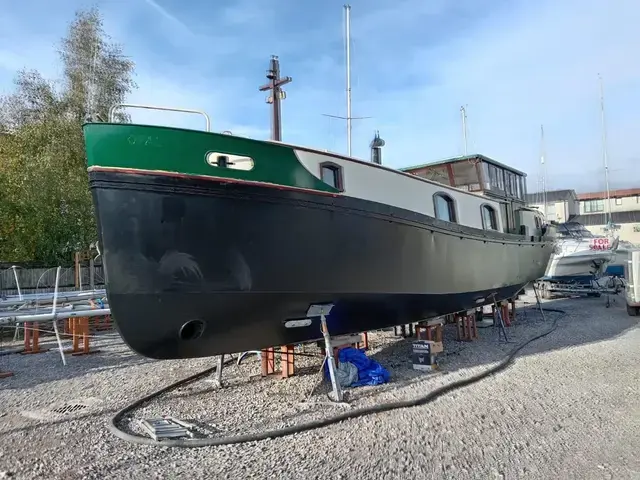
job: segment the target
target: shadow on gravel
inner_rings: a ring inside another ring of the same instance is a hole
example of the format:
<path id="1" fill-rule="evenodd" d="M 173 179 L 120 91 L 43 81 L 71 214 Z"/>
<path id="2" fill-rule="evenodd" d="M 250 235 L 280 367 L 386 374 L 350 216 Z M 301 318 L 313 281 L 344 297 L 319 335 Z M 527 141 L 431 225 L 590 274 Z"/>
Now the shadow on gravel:
<path id="1" fill-rule="evenodd" d="M 498 329 L 492 327 L 478 328 L 478 339 L 471 342 L 461 342 L 456 339 L 456 325 L 447 325 L 444 330 L 444 353 L 439 355 L 442 373 L 451 373 L 462 369 L 499 362 L 516 346 L 549 329 L 555 319 L 559 318 L 557 329 L 549 335 L 534 342 L 518 353 L 518 357 L 526 356 L 603 341 L 612 340 L 639 325 L 639 317 L 631 317 L 626 313 L 624 296 L 612 296 L 610 307 L 605 307 L 605 298 L 568 298 L 546 301 L 543 306 L 565 310 L 565 315 L 545 311 L 545 320 L 533 302 L 518 309 L 516 321 L 506 328 L 509 342 L 505 342 L 504 337 L 498 334 Z M 392 373 L 392 383 L 407 384 L 418 377 L 425 378 L 424 373 L 413 370 L 411 358 L 413 338 L 400 339 L 396 342 L 371 355 L 371 358 L 379 362 Z"/>
<path id="2" fill-rule="evenodd" d="M 25 355 L 18 353 L 2 353 L 18 349 L 14 346 L 0 345 L 0 372 L 12 372 L 13 376 L 6 378 L 0 379 L 0 390 L 11 389 L 24 389 L 47 383 L 70 379 L 105 370 L 112 372 L 133 366 L 157 361 L 139 356 L 122 343 L 119 338 L 112 337 L 98 338 L 90 343 L 92 354 L 75 356 L 65 352 L 67 366 L 63 365 L 56 341 L 50 337 L 46 337 L 40 341 L 40 347 L 49 350 L 42 353 Z M 63 339 L 63 346 L 65 350 L 71 347 L 71 342 Z"/>

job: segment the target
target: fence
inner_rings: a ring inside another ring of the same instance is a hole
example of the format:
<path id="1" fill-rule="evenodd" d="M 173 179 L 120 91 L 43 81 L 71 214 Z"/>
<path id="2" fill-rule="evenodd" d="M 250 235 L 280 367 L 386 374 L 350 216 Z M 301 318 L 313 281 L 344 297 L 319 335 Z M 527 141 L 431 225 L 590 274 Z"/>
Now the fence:
<path id="1" fill-rule="evenodd" d="M 46 268 L 24 268 L 18 267 L 14 270 L 18 278 L 20 289 L 23 294 L 30 293 L 38 293 L 53 292 L 55 288 L 56 271 L 58 267 Z M 0 294 L 7 295 L 14 295 L 18 293 L 14 272 L 12 268 L 0 270 Z M 62 268 L 60 273 L 59 286 L 60 291 L 76 290 L 75 277 L 75 268 L 70 267 L 68 268 Z M 104 288 L 104 274 L 102 265 L 93 266 L 94 288 Z M 91 269 L 87 265 L 81 268 L 81 289 L 89 289 L 91 282 Z"/>

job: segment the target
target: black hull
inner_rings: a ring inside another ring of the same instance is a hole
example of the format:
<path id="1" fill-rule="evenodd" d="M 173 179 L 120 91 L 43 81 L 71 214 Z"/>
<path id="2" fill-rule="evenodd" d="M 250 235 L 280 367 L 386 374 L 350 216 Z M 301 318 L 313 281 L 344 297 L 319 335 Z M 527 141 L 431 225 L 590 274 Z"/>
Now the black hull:
<path id="1" fill-rule="evenodd" d="M 97 212 L 110 308 L 124 340 L 139 354 L 158 359 L 200 357 L 316 340 L 322 337 L 317 318 L 309 326 L 286 328 L 286 320 L 305 318 L 310 304 L 332 302 L 336 305 L 327 319 L 332 335 L 383 328 L 468 309 L 488 302 L 494 293 L 498 300 L 512 296 L 527 283 L 543 275 L 552 249 L 551 242 L 517 242 L 518 237 L 463 227 L 397 208 L 346 197 L 192 179 L 93 171 L 90 177 Z"/>

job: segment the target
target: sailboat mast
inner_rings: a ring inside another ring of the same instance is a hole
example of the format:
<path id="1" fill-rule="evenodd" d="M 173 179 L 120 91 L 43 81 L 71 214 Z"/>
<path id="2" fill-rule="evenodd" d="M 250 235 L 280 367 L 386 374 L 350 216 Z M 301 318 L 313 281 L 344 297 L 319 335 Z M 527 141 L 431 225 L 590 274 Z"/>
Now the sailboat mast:
<path id="1" fill-rule="evenodd" d="M 345 46 L 346 68 L 346 92 L 347 112 L 346 116 L 347 128 L 347 152 L 348 156 L 351 156 L 352 119 L 351 102 L 351 79 L 350 44 L 350 14 L 351 6 L 347 4 L 344 5 L 345 13 Z"/>
<path id="2" fill-rule="evenodd" d="M 460 109 L 461 113 L 462 127 L 463 138 L 464 156 L 468 156 L 468 146 L 467 123 L 467 117 L 466 110 L 465 106 L 461 106 Z"/>
<path id="3" fill-rule="evenodd" d="M 610 190 L 609 177 L 608 156 L 607 141 L 606 122 L 605 115 L 604 94 L 603 81 L 602 76 L 598 73 L 600 92 L 601 122 L 602 134 L 603 161 L 604 165 L 606 190 L 607 210 L 607 225 L 609 226 L 612 222 L 611 205 Z"/>
<path id="4" fill-rule="evenodd" d="M 542 179 L 542 185 L 543 199 L 544 207 L 543 205 L 544 212 L 544 216 L 545 222 L 548 222 L 547 211 L 547 203 L 546 180 L 546 168 L 545 155 L 544 132 L 544 128 L 541 124 L 541 153 Z"/>

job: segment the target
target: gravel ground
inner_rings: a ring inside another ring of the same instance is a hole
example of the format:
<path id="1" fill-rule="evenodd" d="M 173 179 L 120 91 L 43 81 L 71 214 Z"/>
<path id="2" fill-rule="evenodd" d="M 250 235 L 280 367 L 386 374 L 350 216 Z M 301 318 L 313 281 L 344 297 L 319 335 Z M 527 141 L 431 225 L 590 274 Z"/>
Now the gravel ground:
<path id="1" fill-rule="evenodd" d="M 0 371 L 11 370 L 15 377 L 0 379 L 0 478 L 95 479 L 252 478 L 308 479 L 449 478 L 519 478 L 640 479 L 640 349 L 640 331 L 636 318 L 627 316 L 622 297 L 606 309 L 602 298 L 547 301 L 549 306 L 565 309 L 569 314 L 558 320 L 558 330 L 524 349 L 509 370 L 447 395 L 428 405 L 368 416 L 288 437 L 238 445 L 192 449 L 172 449 L 133 445 L 120 440 L 107 431 L 107 424 L 116 411 L 141 396 L 213 365 L 213 359 L 157 362 L 134 355 L 114 335 L 102 337 L 93 344 L 101 351 L 85 357 L 69 357 L 65 368 L 56 350 L 37 355 L 0 355 Z M 370 333 L 371 355 L 392 373 L 392 382 L 383 386 L 349 389 L 349 405 L 330 405 L 325 397 L 329 385 L 319 383 L 320 357 L 297 357 L 298 376 L 287 380 L 259 378 L 259 362 L 253 357 L 223 370 L 224 389 L 218 389 L 205 379 L 165 395 L 136 412 L 134 419 L 168 415 L 197 423 L 209 436 L 226 436 L 305 422 L 366 405 L 421 396 L 442 385 L 471 376 L 497 363 L 514 345 L 548 329 L 558 314 L 547 314 L 546 320 L 530 309 L 531 297 L 523 296 L 517 322 L 508 329 L 511 343 L 500 342 L 493 328 L 480 329 L 480 340 L 468 343 L 456 342 L 453 326 L 445 328 L 445 349 L 439 373 L 425 374 L 411 370 L 410 343 L 387 332 Z M 55 414 L 51 408 L 82 401 L 87 407 L 67 414 Z M 137 423 L 130 420 L 122 426 L 137 433 Z M 297 352 L 317 355 L 315 345 Z"/>

